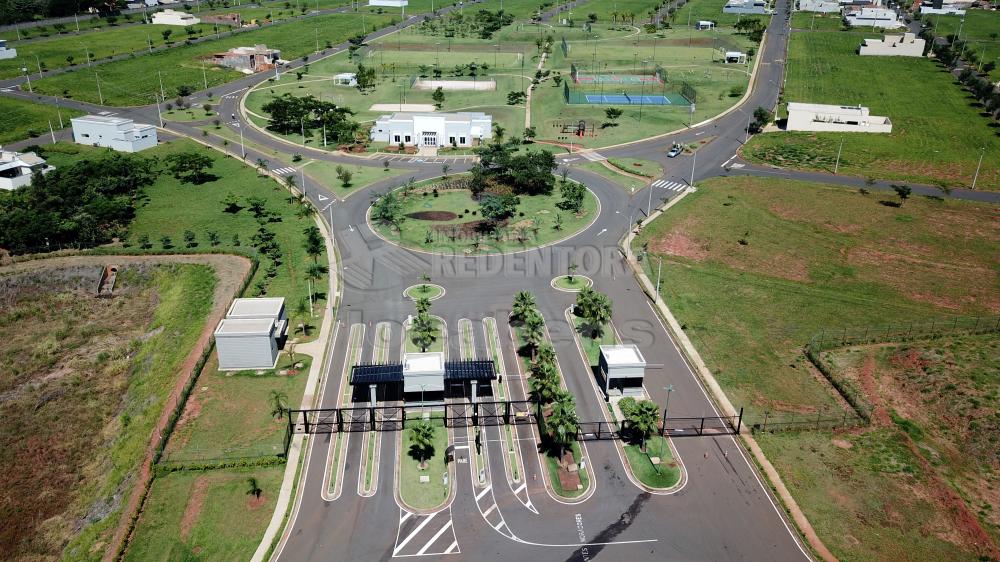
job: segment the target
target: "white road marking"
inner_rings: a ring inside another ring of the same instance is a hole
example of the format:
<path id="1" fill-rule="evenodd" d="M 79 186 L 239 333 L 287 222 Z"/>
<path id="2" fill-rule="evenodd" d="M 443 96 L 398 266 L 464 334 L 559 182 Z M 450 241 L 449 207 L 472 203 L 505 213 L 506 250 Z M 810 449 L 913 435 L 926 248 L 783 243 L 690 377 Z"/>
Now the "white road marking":
<path id="1" fill-rule="evenodd" d="M 491 484 L 486 486 L 475 498 L 476 502 L 477 502 L 486 494 L 492 489 L 492 485 Z"/>
<path id="2" fill-rule="evenodd" d="M 527 487 L 527 482 L 525 482 L 516 490 L 513 492 L 516 494 L 518 494 Z"/>
<path id="3" fill-rule="evenodd" d="M 736 157 L 735 153 L 734 155 L 729 158 L 721 167 L 724 168 L 728 166 Z"/>
<path id="4" fill-rule="evenodd" d="M 281 168 L 276 168 L 271 171 L 277 174 L 282 175 L 292 174 L 296 172 L 295 168 L 291 167 L 283 167 Z"/>
<path id="5" fill-rule="evenodd" d="M 458 546 L 457 540 L 451 544 L 445 551 L 444 554 L 449 554 L 453 552 Z"/>
<path id="6" fill-rule="evenodd" d="M 317 196 L 319 201 L 322 202 L 328 200 L 329 198 L 321 194 L 318 194 Z"/>
<path id="7" fill-rule="evenodd" d="M 596 236 L 600 236 L 607 231 L 607 228 L 605 228 L 601 230 Z"/>
<path id="8" fill-rule="evenodd" d="M 410 517 L 414 514 L 411 512 L 405 512 L 405 515 L 401 517 L 399 523 L 401 524 L 406 521 L 409 517 Z"/>
<path id="9" fill-rule="evenodd" d="M 432 546 L 435 541 L 441 537 L 446 531 L 450 529 L 453 521 L 449 520 L 446 525 L 441 528 L 424 546 L 424 547 L 417 552 L 417 555 L 422 555 Z"/>
<path id="10" fill-rule="evenodd" d="M 606 157 L 596 152 L 586 152 L 581 154 L 583 158 L 587 159 L 587 160 L 596 162 L 597 161 L 601 161 L 606 160 Z"/>
<path id="11" fill-rule="evenodd" d="M 657 180 L 652 183 L 652 187 L 657 187 L 672 191 L 678 192 L 682 191 L 686 188 L 685 184 L 678 182 L 669 182 L 665 180 Z"/>
<path id="12" fill-rule="evenodd" d="M 491 507 L 484 512 L 483 511 L 483 516 L 486 517 L 487 516 L 495 510 L 497 509 L 497 505 L 495 502 Z"/>
<path id="13" fill-rule="evenodd" d="M 394 552 L 394 557 L 401 550 L 425 527 L 434 519 L 439 512 L 436 512 L 431 514 L 414 529 L 403 541 L 396 545 Z"/>

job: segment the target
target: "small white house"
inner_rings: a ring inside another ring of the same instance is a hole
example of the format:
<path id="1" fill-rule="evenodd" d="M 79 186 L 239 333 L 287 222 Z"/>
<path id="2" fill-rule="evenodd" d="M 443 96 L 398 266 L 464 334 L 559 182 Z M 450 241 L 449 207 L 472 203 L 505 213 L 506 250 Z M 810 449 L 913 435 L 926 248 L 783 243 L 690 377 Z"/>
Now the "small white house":
<path id="1" fill-rule="evenodd" d="M 150 148 L 155 147 L 157 143 L 157 134 L 154 126 L 146 124 L 135 124 L 133 120 L 124 118 L 94 115 L 89 115 L 71 119 L 74 142 L 81 144 L 111 148 L 123 152 L 136 152 Z"/>
<path id="2" fill-rule="evenodd" d="M 895 56 L 922 57 L 924 52 L 925 44 L 925 40 L 917 37 L 912 33 L 905 33 L 902 35 L 885 35 L 883 39 L 865 39 L 859 48 L 859 54 L 865 56 Z"/>
<path id="3" fill-rule="evenodd" d="M 277 332 L 278 328 L 273 320 L 264 318 L 256 319 L 234 319 L 226 318 L 221 320 L 214 334 L 220 370 L 265 369 L 275 368 L 279 350 L 278 344 L 280 338 Z"/>
<path id="4" fill-rule="evenodd" d="M 408 0 L 369 0 L 368 6 L 379 7 L 389 7 L 402 8 L 408 6 Z"/>
<path id="5" fill-rule="evenodd" d="M 357 86 L 357 77 L 356 73 L 350 72 L 346 72 L 342 73 L 339 73 L 333 76 L 333 85 L 355 87 Z"/>
<path id="6" fill-rule="evenodd" d="M 44 174 L 56 169 L 46 163 L 46 161 L 33 152 L 20 153 L 11 151 L 0 150 L 0 189 L 11 190 L 31 184 L 33 173 L 37 171 Z"/>
<path id="7" fill-rule="evenodd" d="M 0 39 L 0 60 L 7 59 L 11 59 L 16 57 L 17 53 L 16 49 L 6 47 L 6 40 Z"/>
<path id="8" fill-rule="evenodd" d="M 445 388 L 445 367 L 444 354 L 440 352 L 426 352 L 422 353 L 405 353 L 403 361 L 403 393 L 428 393 L 443 392 Z"/>
<path id="9" fill-rule="evenodd" d="M 371 139 L 376 142 L 386 142 L 394 145 L 440 147 L 452 146 L 463 147 L 473 146 L 492 137 L 492 116 L 481 112 L 429 113 L 400 112 L 389 115 L 384 115 L 377 119 L 371 130 Z"/>
<path id="10" fill-rule="evenodd" d="M 227 313 L 227 318 L 234 319 L 271 319 L 280 324 L 288 321 L 285 306 L 285 299 L 282 297 L 259 297 L 257 298 L 238 298 L 234 299 Z"/>
<path id="11" fill-rule="evenodd" d="M 728 64 L 746 64 L 747 60 L 747 54 L 742 52 L 736 51 L 725 51 L 724 62 Z"/>
<path id="12" fill-rule="evenodd" d="M 791 131 L 804 131 L 827 132 L 833 131 L 846 132 L 890 133 L 892 129 L 892 124 L 888 117 L 870 115 L 869 108 L 861 106 L 848 106 L 816 104 L 789 102 L 787 106 L 788 116 L 786 130 Z"/>
<path id="13" fill-rule="evenodd" d="M 772 13 L 767 1 L 763 0 L 728 0 L 723 9 L 723 13 L 736 14 L 755 14 L 764 15 Z"/>
<path id="14" fill-rule="evenodd" d="M 638 347 L 632 344 L 624 345 L 600 345 L 599 369 L 604 379 L 605 396 L 609 398 L 612 392 L 624 396 L 643 396 L 643 384 L 646 362 Z"/>
<path id="15" fill-rule="evenodd" d="M 696 23 L 696 30 L 709 30 L 715 28 L 715 22 L 705 20 L 701 20 Z"/>
<path id="16" fill-rule="evenodd" d="M 901 27 L 905 24 L 899 21 L 897 13 L 891 9 L 876 7 L 862 7 L 861 9 L 852 11 L 846 14 L 845 18 L 849 25 L 853 27 L 869 27 L 887 29 L 892 29 Z"/>
<path id="17" fill-rule="evenodd" d="M 155 13 L 152 17 L 152 23 L 155 24 L 179 26 L 190 26 L 200 23 L 200 19 L 188 13 L 169 9 Z"/>
<path id="18" fill-rule="evenodd" d="M 799 10 L 804 11 L 822 13 L 839 13 L 841 9 L 840 3 L 836 1 L 826 0 L 800 0 L 799 5 Z"/>

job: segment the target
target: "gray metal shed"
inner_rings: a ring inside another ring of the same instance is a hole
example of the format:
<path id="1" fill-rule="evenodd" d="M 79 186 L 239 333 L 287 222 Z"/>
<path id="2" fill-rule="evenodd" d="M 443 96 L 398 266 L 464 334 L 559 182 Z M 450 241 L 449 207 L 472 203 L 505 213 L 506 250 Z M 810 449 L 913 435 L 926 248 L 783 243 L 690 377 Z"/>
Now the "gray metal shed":
<path id="1" fill-rule="evenodd" d="M 643 383 L 646 361 L 635 344 L 625 344 L 623 345 L 604 345 L 600 346 L 599 368 L 604 378 L 604 387 L 606 398 L 613 392 L 631 396 L 643 395 Z"/>
<path id="2" fill-rule="evenodd" d="M 267 318 L 237 319 L 227 318 L 220 322 L 214 334 L 216 342 L 220 370 L 263 369 L 275 368 L 279 350 L 280 326 L 275 320 Z"/>

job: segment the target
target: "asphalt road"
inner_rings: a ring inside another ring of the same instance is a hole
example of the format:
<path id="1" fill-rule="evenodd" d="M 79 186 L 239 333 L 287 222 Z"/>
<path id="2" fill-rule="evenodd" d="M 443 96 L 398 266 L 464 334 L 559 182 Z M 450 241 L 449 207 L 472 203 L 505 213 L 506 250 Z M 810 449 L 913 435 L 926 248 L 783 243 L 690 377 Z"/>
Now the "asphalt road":
<path id="1" fill-rule="evenodd" d="M 760 476 L 732 436 L 676 436 L 672 439 L 687 474 L 683 488 L 669 495 L 648 494 L 630 482 L 617 447 L 610 441 L 585 442 L 585 461 L 590 470 L 593 491 L 585 501 L 567 505 L 547 493 L 531 425 L 519 425 L 514 429 L 524 468 L 523 482 L 511 482 L 504 465 L 506 450 L 499 428 L 485 428 L 488 486 L 481 486 L 471 466 L 468 434 L 456 429 L 449 439 L 460 448 L 452 503 L 433 514 L 413 514 L 401 508 L 393 492 L 395 457 L 406 452 L 394 432 L 381 435 L 377 493 L 367 498 L 357 493 L 363 454 L 361 433 L 350 435 L 339 473 L 342 490 L 336 499 L 324 499 L 333 436 L 316 434 L 309 441 L 299 489 L 301 496 L 275 557 L 281 560 L 363 561 L 396 557 L 444 556 L 472 560 L 796 560 L 810 557 Z M 390 359 L 399 360 L 403 322 L 413 309 L 401 292 L 427 274 L 448 292 L 431 310 L 447 322 L 449 355 L 459 356 L 459 320 L 470 319 L 475 329 L 475 355 L 486 355 L 482 319 L 496 318 L 510 396 L 524 398 L 524 381 L 518 374 L 513 343 L 506 320 L 514 293 L 523 289 L 535 293 L 555 347 L 566 384 L 576 397 L 582 420 L 603 420 L 606 410 L 589 367 L 581 357 L 564 314 L 574 296 L 551 288 L 551 278 L 565 273 L 571 260 L 614 302 L 614 324 L 625 341 L 637 344 L 650 365 L 645 386 L 653 401 L 666 403 L 666 385 L 673 384 L 670 417 L 718 415 L 714 407 L 621 258 L 617 245 L 631 223 L 646 212 L 647 204 L 676 196 L 677 191 L 655 186 L 627 198 L 617 185 L 573 165 L 585 161 L 578 153 L 557 157 L 572 178 L 585 182 L 602 203 L 599 217 L 586 230 L 557 245 L 514 254 L 472 257 L 431 255 L 401 249 L 378 238 L 365 221 L 371 194 L 396 186 L 399 180 L 385 180 L 341 199 L 305 175 L 305 191 L 332 228 L 340 255 L 343 292 L 333 350 L 325 366 L 322 407 L 336 407 L 352 325 L 365 326 L 363 358 L 372 357 L 377 323 L 391 324 Z M 860 187 L 862 179 L 753 167 L 736 155 L 746 136 L 747 117 L 758 106 L 774 108 L 783 71 L 788 30 L 781 1 L 762 46 L 762 60 L 749 98 L 733 111 L 709 123 L 673 135 L 598 151 L 601 156 L 631 156 L 663 162 L 665 186 L 727 174 L 773 175 Z M 237 115 L 225 124 L 257 145 L 326 161 L 381 166 L 381 159 L 370 160 L 291 146 L 248 125 L 238 110 L 243 93 L 268 77 L 251 76 L 214 90 L 221 116 Z M 110 108 L 55 98 L 39 98 L 49 104 L 133 118 L 141 122 L 157 122 L 156 107 Z M 168 135 L 192 137 L 239 156 L 241 148 L 183 123 L 167 123 Z M 440 175 L 440 164 L 403 159 L 390 163 L 419 179 Z M 689 143 L 711 137 L 694 155 L 668 159 L 665 152 L 673 142 Z M 954 190 L 951 197 L 997 202 L 999 194 Z M 296 166 L 248 149 L 245 160 L 268 159 L 272 171 Z M 934 187 L 916 186 L 915 193 L 946 196 Z M 450 161 L 455 173 L 468 168 L 468 161 Z M 38 98 L 16 89 L 3 95 Z M 394 32 L 394 27 L 371 34 L 370 39 Z M 208 99 L 203 91 L 191 98 L 196 103 Z M 340 44 L 325 55 L 347 48 Z"/>

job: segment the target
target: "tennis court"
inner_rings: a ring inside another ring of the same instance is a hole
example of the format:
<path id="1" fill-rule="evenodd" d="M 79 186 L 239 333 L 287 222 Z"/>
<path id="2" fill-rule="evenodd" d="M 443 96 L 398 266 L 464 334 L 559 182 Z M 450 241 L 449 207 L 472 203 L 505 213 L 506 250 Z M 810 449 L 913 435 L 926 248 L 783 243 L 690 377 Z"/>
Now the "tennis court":
<path id="1" fill-rule="evenodd" d="M 669 97 L 664 95 L 629 95 L 624 94 L 585 94 L 586 103 L 593 104 L 624 105 L 689 105 L 688 101 L 681 96 L 673 100 Z"/>
<path id="2" fill-rule="evenodd" d="M 658 84 L 663 82 L 658 76 L 652 75 L 614 74 L 603 74 L 591 75 L 577 74 L 574 79 L 577 83 L 584 84 Z"/>

